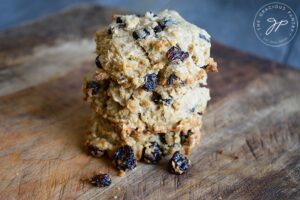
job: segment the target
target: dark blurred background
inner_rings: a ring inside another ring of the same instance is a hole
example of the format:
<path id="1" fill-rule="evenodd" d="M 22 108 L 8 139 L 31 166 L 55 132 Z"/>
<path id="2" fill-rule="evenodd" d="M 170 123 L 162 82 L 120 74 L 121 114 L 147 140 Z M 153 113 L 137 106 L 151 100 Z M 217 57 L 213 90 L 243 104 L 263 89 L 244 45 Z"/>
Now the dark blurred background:
<path id="1" fill-rule="evenodd" d="M 207 30 L 214 40 L 232 47 L 283 63 L 285 63 L 295 67 L 300 68 L 300 32 L 298 31 L 294 39 L 287 45 L 279 47 L 271 47 L 262 43 L 257 39 L 253 30 L 253 20 L 255 14 L 263 5 L 275 1 L 259 0 L 169 0 L 62 0 L 58 1 L 48 0 L 1 0 L 0 9 L 0 32 L 15 26 L 35 20 L 42 16 L 46 16 L 65 9 L 86 4 L 92 4 L 112 7 L 139 13 L 143 13 L 149 10 L 156 12 L 165 9 L 175 9 L 188 20 Z M 299 21 L 300 11 L 300 0 L 286 0 L 281 2 L 286 4 L 294 10 Z"/>

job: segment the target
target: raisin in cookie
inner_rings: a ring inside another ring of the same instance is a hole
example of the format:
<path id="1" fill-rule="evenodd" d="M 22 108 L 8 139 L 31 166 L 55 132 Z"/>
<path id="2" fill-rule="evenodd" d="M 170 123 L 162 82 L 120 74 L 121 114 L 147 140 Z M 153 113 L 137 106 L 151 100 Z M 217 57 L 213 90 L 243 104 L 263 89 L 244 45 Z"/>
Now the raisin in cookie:
<path id="1" fill-rule="evenodd" d="M 200 130 L 201 126 L 196 126 L 191 129 L 187 130 L 154 133 L 149 131 L 141 133 L 141 132 L 134 131 L 129 135 L 123 136 L 125 135 L 120 134 L 121 129 L 115 126 L 115 124 L 103 118 L 97 116 L 93 118 L 93 123 L 87 138 L 86 144 L 88 148 L 90 154 L 96 157 L 95 152 L 101 152 L 99 153 L 106 152 L 111 159 L 114 153 L 121 147 L 125 145 L 132 147 L 135 157 L 139 160 L 142 158 L 144 153 L 149 151 L 145 151 L 145 149 L 149 149 L 149 146 L 158 145 L 159 148 L 163 155 L 168 155 L 173 153 L 176 151 L 182 151 L 189 155 L 191 150 L 195 145 L 199 143 L 200 139 Z"/>

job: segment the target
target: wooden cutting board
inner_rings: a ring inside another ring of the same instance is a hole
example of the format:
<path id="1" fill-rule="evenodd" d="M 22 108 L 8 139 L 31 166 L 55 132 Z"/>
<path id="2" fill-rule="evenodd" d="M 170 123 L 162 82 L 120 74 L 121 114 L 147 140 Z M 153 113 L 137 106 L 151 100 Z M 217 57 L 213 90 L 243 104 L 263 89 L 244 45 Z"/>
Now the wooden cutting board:
<path id="1" fill-rule="evenodd" d="M 139 163 L 137 168 L 122 177 L 116 177 L 117 172 L 111 167 L 110 161 L 104 158 L 96 159 L 86 154 L 83 147 L 83 134 L 87 131 L 91 109 L 84 101 L 81 92 L 81 82 L 86 73 L 95 69 L 94 62 L 94 49 L 93 34 L 96 29 L 108 23 L 115 10 L 99 7 L 81 7 L 70 10 L 0 33 L 0 181 L 0 199 L 156 199 L 290 199 L 300 199 L 300 72 L 287 66 L 266 60 L 214 43 L 212 53 L 218 62 L 220 71 L 218 74 L 210 74 L 209 81 L 212 99 L 204 116 L 204 132 L 201 143 L 191 154 L 192 166 L 188 173 L 180 176 L 171 175 L 166 170 L 166 159 L 156 166 Z M 109 172 L 113 177 L 111 186 L 106 188 L 95 188 L 82 180 L 98 172 Z"/>

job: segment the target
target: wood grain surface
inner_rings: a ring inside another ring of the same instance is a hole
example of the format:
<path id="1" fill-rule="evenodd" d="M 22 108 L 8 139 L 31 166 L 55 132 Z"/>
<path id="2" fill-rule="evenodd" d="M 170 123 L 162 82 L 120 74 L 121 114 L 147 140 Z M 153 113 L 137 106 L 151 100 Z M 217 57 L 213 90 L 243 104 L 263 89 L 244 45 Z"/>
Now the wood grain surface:
<path id="1" fill-rule="evenodd" d="M 111 167 L 110 161 L 104 158 L 96 159 L 86 154 L 83 147 L 83 135 L 87 129 L 91 110 L 84 101 L 81 92 L 81 82 L 86 73 L 95 69 L 94 62 L 94 49 L 93 32 L 109 22 L 112 14 L 120 11 L 99 7 L 81 7 L 60 13 L 14 29 L 0 33 L 0 187 L 0 199 L 158 199 L 276 199 L 289 200 L 300 199 L 300 71 L 270 61 L 264 60 L 213 42 L 212 53 L 218 62 L 221 70 L 218 74 L 210 74 L 209 84 L 211 91 L 212 99 L 204 116 L 204 134 L 200 145 L 191 152 L 192 167 L 186 174 L 179 176 L 169 174 L 166 170 L 166 159 L 156 166 L 139 163 L 137 168 L 122 177 L 116 177 L 117 172 Z M 94 188 L 83 180 L 97 172 L 109 172 L 112 176 L 112 186 L 105 188 Z"/>

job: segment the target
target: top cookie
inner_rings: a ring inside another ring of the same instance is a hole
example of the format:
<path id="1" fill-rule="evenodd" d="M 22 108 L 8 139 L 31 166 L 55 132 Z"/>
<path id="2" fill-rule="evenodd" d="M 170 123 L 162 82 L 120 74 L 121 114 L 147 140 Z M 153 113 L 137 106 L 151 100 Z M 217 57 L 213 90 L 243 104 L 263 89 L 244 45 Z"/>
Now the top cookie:
<path id="1" fill-rule="evenodd" d="M 99 55 L 99 65 L 111 78 L 124 87 L 129 87 L 133 88 L 144 87 L 147 91 L 152 91 L 157 86 L 152 84 L 153 79 L 161 85 L 167 85 L 171 83 L 176 87 L 184 83 L 188 84 L 193 83 L 202 79 L 206 76 L 206 70 L 216 71 L 216 64 L 210 56 L 210 36 L 206 31 L 184 20 L 177 12 L 166 10 L 156 15 L 151 12 L 147 12 L 144 16 L 130 15 L 118 15 L 114 16 L 114 22 L 110 25 L 108 30 L 101 30 L 96 33 L 97 54 Z"/>

